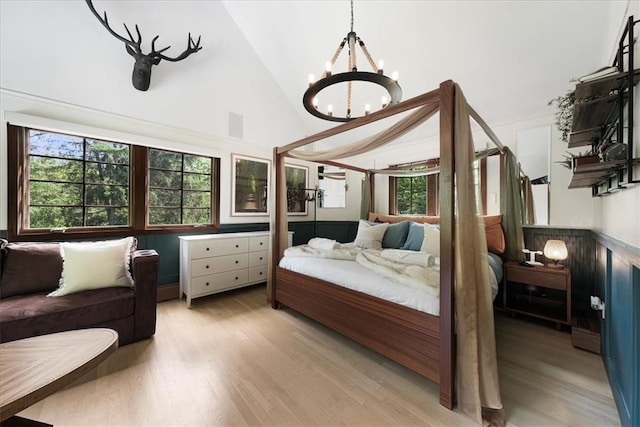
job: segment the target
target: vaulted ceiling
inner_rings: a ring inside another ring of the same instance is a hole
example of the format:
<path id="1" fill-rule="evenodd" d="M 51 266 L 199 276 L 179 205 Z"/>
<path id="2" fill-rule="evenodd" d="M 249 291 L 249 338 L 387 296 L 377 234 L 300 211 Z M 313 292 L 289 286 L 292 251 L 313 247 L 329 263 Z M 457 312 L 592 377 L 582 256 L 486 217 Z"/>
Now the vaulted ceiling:
<path id="1" fill-rule="evenodd" d="M 572 86 L 569 80 L 582 76 L 610 63 L 619 27 L 626 14 L 627 1 L 410 1 L 402 0 L 374 1 L 356 0 L 354 4 L 354 29 L 365 42 L 374 59 L 384 59 L 385 72 L 398 71 L 404 100 L 436 88 L 441 81 L 452 79 L 460 84 L 470 104 L 491 124 L 500 124 L 550 113 L 548 102 Z M 278 0 L 223 0 L 224 5 L 311 133 L 330 127 L 331 123 L 311 116 L 302 107 L 302 96 L 307 87 L 309 73 L 320 75 L 329 59 L 350 28 L 350 1 Z M 360 55 L 358 64 L 360 69 L 369 70 L 366 60 Z M 344 105 L 344 101 L 339 99 L 332 103 Z M 371 103 L 376 104 L 377 94 Z"/>

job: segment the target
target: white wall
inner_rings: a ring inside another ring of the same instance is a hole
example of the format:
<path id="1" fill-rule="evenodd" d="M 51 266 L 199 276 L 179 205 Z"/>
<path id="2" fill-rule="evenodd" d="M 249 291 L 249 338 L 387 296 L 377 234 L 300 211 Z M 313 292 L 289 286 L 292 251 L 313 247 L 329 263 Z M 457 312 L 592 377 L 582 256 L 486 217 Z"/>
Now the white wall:
<path id="1" fill-rule="evenodd" d="M 597 198 L 597 210 L 595 228 L 606 234 L 640 248 L 640 184 L 636 184 L 608 196 Z M 632 1 L 627 5 L 623 2 L 616 2 L 617 10 L 606 29 L 610 30 L 608 35 L 613 42 L 608 56 L 609 64 L 613 59 L 615 50 L 623 28 L 627 21 L 628 16 L 633 15 L 636 20 L 640 19 L 640 2 Z M 635 149 L 635 158 L 640 158 L 640 85 L 635 85 L 635 92 L 634 143 Z M 637 36 L 640 29 L 640 25 L 636 24 L 634 31 L 636 35 L 635 52 L 635 62 L 634 69 L 640 68 L 640 50 Z M 640 180 L 640 166 L 635 168 L 634 175 L 634 180 Z"/>
<path id="2" fill-rule="evenodd" d="M 153 68 L 151 87 L 147 92 L 137 91 L 131 84 L 133 60 L 126 52 L 123 44 L 110 35 L 91 14 L 84 1 L 1 1 L 0 6 L 0 219 L 0 229 L 7 229 L 6 140 L 6 113 L 16 112 L 69 123 L 69 127 L 86 126 L 98 136 L 106 130 L 123 132 L 128 142 L 221 157 L 221 222 L 268 222 L 268 217 L 230 217 L 231 152 L 271 159 L 273 146 L 282 145 L 304 136 L 304 129 L 292 108 L 220 3 L 216 1 L 192 2 L 187 9 L 181 1 L 163 1 L 150 8 L 146 1 L 129 1 L 125 9 L 119 1 L 95 1 L 97 10 L 107 9 L 112 27 L 119 31 L 124 20 L 132 28 L 137 22 L 143 35 L 143 50 L 148 51 L 151 37 L 160 34 L 156 47 L 173 46 L 166 54 L 179 54 L 186 46 L 187 33 L 202 34 L 202 50 L 177 63 L 163 61 Z M 243 138 L 229 137 L 229 112 L 243 116 Z M 155 12 L 160 8 L 172 10 L 172 22 L 163 21 Z M 123 10 L 132 11 L 131 16 L 123 16 Z"/>

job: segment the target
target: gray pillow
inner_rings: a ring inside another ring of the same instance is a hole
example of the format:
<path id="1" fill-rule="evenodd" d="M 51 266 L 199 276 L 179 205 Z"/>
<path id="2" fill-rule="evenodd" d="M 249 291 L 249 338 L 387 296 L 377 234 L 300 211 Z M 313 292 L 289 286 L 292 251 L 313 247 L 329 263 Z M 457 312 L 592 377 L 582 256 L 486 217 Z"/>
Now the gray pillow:
<path id="1" fill-rule="evenodd" d="M 410 222 L 409 225 L 407 237 L 404 244 L 399 249 L 407 250 L 420 251 L 424 238 L 424 228 L 423 224 L 412 222 Z"/>
<path id="2" fill-rule="evenodd" d="M 382 248 L 386 248 L 399 249 L 405 244 L 409 230 L 409 221 L 402 221 L 398 223 L 390 224 L 386 230 L 382 240 Z"/>

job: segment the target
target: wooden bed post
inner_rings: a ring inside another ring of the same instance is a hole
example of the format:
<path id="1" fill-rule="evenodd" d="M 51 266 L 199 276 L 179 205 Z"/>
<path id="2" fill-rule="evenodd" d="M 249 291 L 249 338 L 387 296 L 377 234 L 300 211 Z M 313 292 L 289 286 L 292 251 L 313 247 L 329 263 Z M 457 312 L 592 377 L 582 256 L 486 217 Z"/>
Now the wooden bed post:
<path id="1" fill-rule="evenodd" d="M 454 294 L 454 232 L 454 175 L 455 171 L 454 162 L 454 86 L 453 81 L 449 80 L 440 84 L 440 230 L 440 327 L 440 380 L 439 384 L 440 396 L 440 404 L 450 409 L 454 406 L 455 367 Z"/>
<path id="2" fill-rule="evenodd" d="M 277 147 L 273 150 L 275 186 L 273 186 L 274 194 L 270 196 L 275 198 L 273 217 L 274 219 L 270 225 L 275 229 L 271 231 L 272 244 L 271 245 L 271 256 L 270 287 L 268 295 L 273 309 L 278 308 L 278 304 L 276 300 L 276 268 L 282 255 L 280 238 L 281 234 L 281 227 L 282 206 L 280 194 L 280 186 L 285 177 L 282 176 L 281 170 L 281 166 L 284 161 L 284 154 L 278 154 Z"/>

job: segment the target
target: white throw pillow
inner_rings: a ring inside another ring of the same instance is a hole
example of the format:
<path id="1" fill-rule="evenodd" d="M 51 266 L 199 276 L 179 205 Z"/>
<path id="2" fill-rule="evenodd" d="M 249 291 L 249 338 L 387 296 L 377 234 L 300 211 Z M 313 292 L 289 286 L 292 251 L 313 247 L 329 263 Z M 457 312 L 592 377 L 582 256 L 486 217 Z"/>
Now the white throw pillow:
<path id="1" fill-rule="evenodd" d="M 439 226 L 431 224 L 424 223 L 424 236 L 420 251 L 439 257 L 440 255 L 440 233 Z"/>
<path id="2" fill-rule="evenodd" d="M 382 249 L 381 241 L 387 228 L 389 225 L 388 223 L 374 224 L 370 224 L 364 220 L 360 220 L 356 237 L 354 243 L 356 246 L 366 249 Z"/>
<path id="3" fill-rule="evenodd" d="M 129 271 L 131 247 L 134 241 L 134 237 L 128 237 L 123 239 L 97 242 L 69 242 L 61 243 L 60 249 L 63 260 L 63 269 L 58 288 L 47 296 L 61 296 L 87 290 L 111 287 L 133 287 L 133 280 Z"/>

